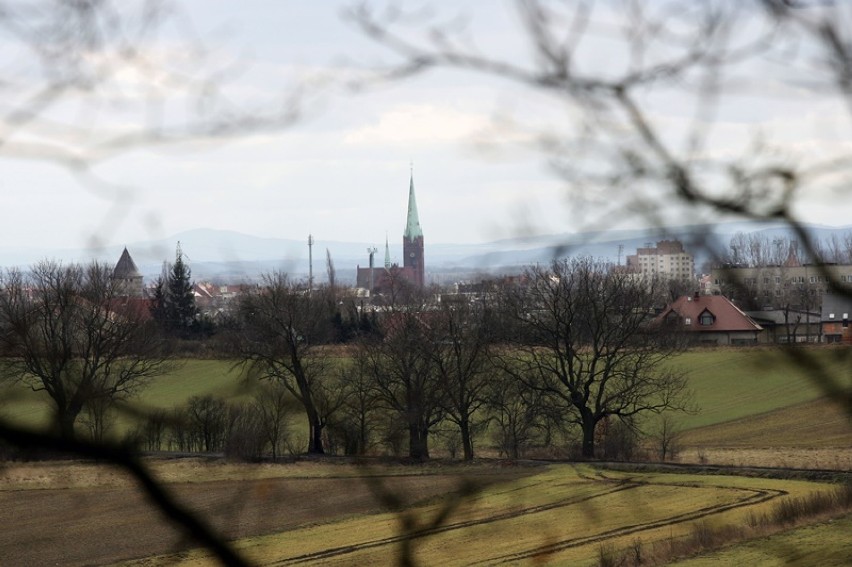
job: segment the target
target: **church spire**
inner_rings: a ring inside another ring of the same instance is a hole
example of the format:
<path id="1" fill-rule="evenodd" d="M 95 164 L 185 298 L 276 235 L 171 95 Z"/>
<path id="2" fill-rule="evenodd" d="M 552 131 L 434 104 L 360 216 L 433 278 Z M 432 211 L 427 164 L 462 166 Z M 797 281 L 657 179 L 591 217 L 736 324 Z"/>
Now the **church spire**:
<path id="1" fill-rule="evenodd" d="M 391 265 L 391 258 L 389 249 L 389 245 L 387 233 L 386 234 L 386 241 L 385 252 L 384 265 L 386 269 L 390 269 Z"/>
<path id="2" fill-rule="evenodd" d="M 407 221 L 404 236 L 406 239 L 413 240 L 418 237 L 422 237 L 423 235 L 419 220 L 414 190 L 413 177 L 413 165 L 410 180 Z"/>

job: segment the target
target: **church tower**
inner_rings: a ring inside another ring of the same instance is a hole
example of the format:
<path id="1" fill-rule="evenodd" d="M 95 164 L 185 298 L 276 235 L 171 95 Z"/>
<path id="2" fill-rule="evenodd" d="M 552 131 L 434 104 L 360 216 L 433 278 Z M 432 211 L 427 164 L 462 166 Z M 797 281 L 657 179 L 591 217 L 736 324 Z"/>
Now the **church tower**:
<path id="1" fill-rule="evenodd" d="M 142 297 L 143 293 L 143 277 L 131 257 L 126 247 L 125 247 L 122 254 L 113 271 L 113 279 L 118 282 L 120 295 L 130 297 Z"/>
<path id="2" fill-rule="evenodd" d="M 424 242 L 423 235 L 419 220 L 415 197 L 413 179 L 413 169 L 412 169 L 410 181 L 408 204 L 407 221 L 403 238 L 403 253 L 404 257 L 403 268 L 410 268 L 413 273 L 413 284 L 423 288 L 425 281 Z"/>

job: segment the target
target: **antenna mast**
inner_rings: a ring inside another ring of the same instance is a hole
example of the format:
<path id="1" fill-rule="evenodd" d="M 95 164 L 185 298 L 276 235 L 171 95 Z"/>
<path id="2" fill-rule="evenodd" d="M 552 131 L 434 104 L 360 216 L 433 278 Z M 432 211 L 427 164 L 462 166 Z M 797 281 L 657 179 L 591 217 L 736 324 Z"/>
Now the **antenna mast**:
<path id="1" fill-rule="evenodd" d="M 308 238 L 309 256 L 309 274 L 308 287 L 309 295 L 312 290 L 313 286 L 313 280 L 312 257 L 312 247 L 314 243 L 314 239 L 310 233 Z"/>
<path id="2" fill-rule="evenodd" d="M 369 257 L 369 262 L 370 278 L 369 283 L 370 285 L 369 290 L 371 294 L 374 287 L 374 256 L 377 251 L 377 247 L 368 247 L 367 250 Z"/>
<path id="3" fill-rule="evenodd" d="M 619 244 L 618 247 L 618 260 L 617 265 L 621 267 L 621 260 L 623 252 L 624 246 L 623 244 Z"/>

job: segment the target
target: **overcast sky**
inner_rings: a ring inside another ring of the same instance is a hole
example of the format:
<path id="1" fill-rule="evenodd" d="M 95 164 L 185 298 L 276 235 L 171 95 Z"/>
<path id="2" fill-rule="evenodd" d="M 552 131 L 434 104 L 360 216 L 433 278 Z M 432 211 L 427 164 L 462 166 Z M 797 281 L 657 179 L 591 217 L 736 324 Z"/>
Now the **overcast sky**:
<path id="1" fill-rule="evenodd" d="M 258 236 L 303 239 L 310 233 L 320 239 L 383 243 L 386 233 L 396 242 L 403 231 L 411 163 L 421 222 L 427 242 L 471 243 L 499 239 L 525 231 L 552 233 L 636 225 L 627 215 L 614 216 L 612 203 L 578 221 L 562 185 L 541 155 L 525 146 L 521 135 L 500 130 L 496 124 L 509 115 L 557 130 L 563 118 L 555 101 L 504 82 L 471 73 L 442 70 L 354 93 L 335 82 L 354 75 L 352 67 L 394 60 L 340 15 L 351 2 L 279 0 L 190 0 L 178 3 L 181 13 L 165 27 L 149 60 L 179 67 L 190 43 L 204 45 L 210 73 L 223 70 L 223 93 L 236 108 L 259 108 L 300 88 L 304 105 L 300 120 L 290 126 L 209 144 L 140 146 L 96 163 L 85 175 L 45 159 L 20 159 L 16 152 L 0 147 L 0 246 L 73 248 L 87 245 L 94 236 L 109 244 L 127 244 L 203 227 L 231 230 Z M 715 136 L 717 152 L 737 152 L 756 132 L 779 138 L 807 156 L 852 149 L 847 113 L 833 100 L 780 82 L 771 99 L 742 97 L 722 110 Z M 525 57 L 515 13 L 507 1 L 452 2 L 453 12 L 468 16 L 466 32 L 480 47 L 510 59 Z M 852 202 L 845 187 L 834 186 L 808 196 L 797 209 L 805 220 L 836 226 L 852 224 Z M 28 134 L 47 141 L 67 123 L 91 120 L 73 101 L 49 110 L 50 123 L 31 125 Z M 618 50 L 609 51 L 604 40 L 587 52 L 587 67 L 617 65 Z M 96 113 L 99 123 L 119 126 L 127 119 L 124 106 L 100 103 Z M 657 119 L 670 122 L 673 133 L 689 112 L 672 96 Z M 130 72 L 116 76 L 122 95 L 144 86 Z M 681 217 L 685 224 L 708 219 Z"/>

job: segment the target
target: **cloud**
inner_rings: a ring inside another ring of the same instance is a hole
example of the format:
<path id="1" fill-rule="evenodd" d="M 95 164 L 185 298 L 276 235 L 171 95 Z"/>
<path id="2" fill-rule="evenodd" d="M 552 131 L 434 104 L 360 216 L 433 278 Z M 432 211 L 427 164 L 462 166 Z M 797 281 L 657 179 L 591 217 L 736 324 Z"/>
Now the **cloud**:
<path id="1" fill-rule="evenodd" d="M 489 126 L 489 119 L 485 116 L 460 111 L 446 107 L 425 104 L 423 105 L 401 105 L 382 114 L 376 123 L 350 131 L 344 137 L 344 143 L 348 145 L 363 145 L 393 143 L 441 143 L 466 141 L 478 131 Z"/>

